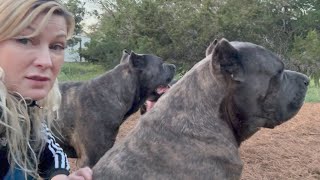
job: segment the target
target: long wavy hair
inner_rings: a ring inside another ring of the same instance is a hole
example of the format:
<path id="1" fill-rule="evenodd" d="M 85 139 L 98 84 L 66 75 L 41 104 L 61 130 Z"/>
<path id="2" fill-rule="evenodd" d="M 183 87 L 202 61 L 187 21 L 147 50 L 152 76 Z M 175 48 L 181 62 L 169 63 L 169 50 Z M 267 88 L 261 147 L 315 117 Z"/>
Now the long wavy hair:
<path id="1" fill-rule="evenodd" d="M 23 97 L 17 92 L 10 92 L 5 85 L 4 80 L 5 75 L 3 70 L 0 66 L 0 112 L 1 116 L 0 127 L 0 137 L 4 137 L 7 141 L 8 161 L 9 161 L 11 170 L 15 167 L 22 169 L 25 173 L 25 178 L 29 175 L 35 178 L 39 178 L 38 171 L 38 166 L 40 154 L 45 144 L 45 139 L 42 130 L 43 129 L 42 124 L 46 124 L 49 128 L 53 120 L 56 118 L 61 99 L 61 95 L 59 91 L 57 79 L 47 96 L 47 97 L 37 102 L 37 103 L 44 108 L 29 108 L 28 105 L 32 100 L 27 97 Z M 42 21 L 35 31 L 28 37 L 32 37 L 38 35 L 46 25 L 52 15 L 60 15 L 64 17 L 67 23 L 68 39 L 72 36 L 74 28 L 74 19 L 72 14 L 64 7 L 62 3 L 57 0 L 0 0 L 0 42 L 13 38 L 19 35 L 21 31 L 31 24 L 40 14 L 44 14 L 44 17 Z"/>

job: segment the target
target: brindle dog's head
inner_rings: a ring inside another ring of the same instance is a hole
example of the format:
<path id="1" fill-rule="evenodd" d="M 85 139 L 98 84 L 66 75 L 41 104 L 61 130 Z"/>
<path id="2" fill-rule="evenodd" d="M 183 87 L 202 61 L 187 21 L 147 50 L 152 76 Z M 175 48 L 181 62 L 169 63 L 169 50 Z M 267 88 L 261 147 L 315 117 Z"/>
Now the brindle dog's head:
<path id="1" fill-rule="evenodd" d="M 219 41 L 214 41 L 208 48 L 206 54 L 212 53 L 212 58 L 213 68 L 224 75 L 228 88 L 228 92 L 220 108 L 224 119 L 227 120 L 234 130 L 239 143 L 252 135 L 261 127 L 272 128 L 292 118 L 299 110 L 302 106 L 309 82 L 309 78 L 305 75 L 297 72 L 286 70 L 283 63 L 278 56 L 261 46 L 246 42 L 230 42 L 223 39 Z"/>
<path id="2" fill-rule="evenodd" d="M 123 54 L 121 59 L 121 63 L 129 63 L 131 70 L 138 74 L 138 80 L 140 84 L 140 94 L 149 96 L 152 94 L 156 93 L 157 88 L 165 87 L 171 82 L 174 77 L 176 68 L 175 65 L 171 64 L 164 63 L 160 57 L 154 55 L 148 54 L 137 54 L 133 52 L 130 52 L 126 50 L 123 50 Z"/>

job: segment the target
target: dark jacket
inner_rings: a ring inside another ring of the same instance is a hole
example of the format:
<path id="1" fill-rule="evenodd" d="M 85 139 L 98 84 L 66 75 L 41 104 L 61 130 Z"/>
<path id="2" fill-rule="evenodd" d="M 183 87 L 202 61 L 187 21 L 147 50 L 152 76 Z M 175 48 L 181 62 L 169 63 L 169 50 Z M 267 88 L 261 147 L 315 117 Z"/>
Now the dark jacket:
<path id="1" fill-rule="evenodd" d="M 40 155 L 39 163 L 38 167 L 39 171 L 39 175 L 44 179 L 50 179 L 54 176 L 60 174 L 70 175 L 69 174 L 70 166 L 66 155 L 63 151 L 61 147 L 56 142 L 51 132 L 47 127 L 48 126 L 44 125 L 42 130 L 45 136 L 46 142 L 45 146 L 43 150 Z M 9 167 L 10 167 L 7 157 L 8 154 L 6 144 L 6 140 L 4 137 L 0 137 L 0 180 L 4 179 L 4 178 L 9 171 Z"/>

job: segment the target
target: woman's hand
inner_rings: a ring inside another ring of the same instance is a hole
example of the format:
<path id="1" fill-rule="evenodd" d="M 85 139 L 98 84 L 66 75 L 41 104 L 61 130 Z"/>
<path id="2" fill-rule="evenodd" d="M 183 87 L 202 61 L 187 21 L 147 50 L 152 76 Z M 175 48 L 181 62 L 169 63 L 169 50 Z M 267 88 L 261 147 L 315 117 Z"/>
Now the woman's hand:
<path id="1" fill-rule="evenodd" d="M 68 176 L 64 175 L 58 175 L 53 177 L 52 180 L 92 180 L 92 170 L 88 167 L 84 167 L 86 168 L 81 168 L 76 171 L 75 171 Z"/>
<path id="2" fill-rule="evenodd" d="M 92 180 L 92 170 L 88 167 L 84 167 L 86 168 L 81 168 L 74 172 L 69 175 L 68 178 L 70 180 Z"/>

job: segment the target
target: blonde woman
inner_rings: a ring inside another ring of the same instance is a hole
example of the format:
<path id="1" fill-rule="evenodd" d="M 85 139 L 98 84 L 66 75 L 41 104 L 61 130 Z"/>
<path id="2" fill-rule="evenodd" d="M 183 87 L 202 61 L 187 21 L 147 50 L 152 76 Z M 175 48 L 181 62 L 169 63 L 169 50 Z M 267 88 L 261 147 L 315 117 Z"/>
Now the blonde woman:
<path id="1" fill-rule="evenodd" d="M 0 127 L 0 179 L 39 179 L 40 177 L 44 179 L 91 179 L 92 173 L 91 169 L 87 168 L 83 168 L 69 175 L 70 167 L 66 155 L 56 142 L 50 131 L 50 125 L 53 120 L 58 109 L 61 97 L 58 88 L 56 79 L 64 60 L 64 50 L 66 46 L 66 40 L 72 35 L 74 27 L 74 20 L 72 16 L 62 5 L 58 0 L 0 0 L 0 112 L 1 116 Z"/>

